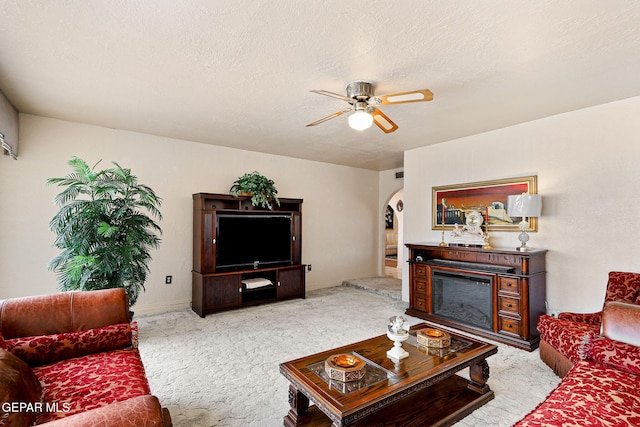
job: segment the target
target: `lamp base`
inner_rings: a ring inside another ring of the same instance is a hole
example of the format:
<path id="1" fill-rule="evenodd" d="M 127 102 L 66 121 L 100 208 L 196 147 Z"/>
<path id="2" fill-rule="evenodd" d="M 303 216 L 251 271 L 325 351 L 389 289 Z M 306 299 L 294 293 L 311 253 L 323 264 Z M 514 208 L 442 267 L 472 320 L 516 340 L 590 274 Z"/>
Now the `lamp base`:
<path id="1" fill-rule="evenodd" d="M 521 242 L 521 246 L 515 249 L 521 252 L 525 252 L 531 250 L 526 245 L 526 244 L 529 240 L 529 236 L 526 231 L 529 227 L 529 222 L 523 217 L 521 222 L 519 224 L 520 233 L 518 237 L 519 241 Z"/>
<path id="2" fill-rule="evenodd" d="M 520 252 L 526 252 L 533 251 L 536 249 L 526 246 L 521 246 L 516 248 L 516 250 Z"/>

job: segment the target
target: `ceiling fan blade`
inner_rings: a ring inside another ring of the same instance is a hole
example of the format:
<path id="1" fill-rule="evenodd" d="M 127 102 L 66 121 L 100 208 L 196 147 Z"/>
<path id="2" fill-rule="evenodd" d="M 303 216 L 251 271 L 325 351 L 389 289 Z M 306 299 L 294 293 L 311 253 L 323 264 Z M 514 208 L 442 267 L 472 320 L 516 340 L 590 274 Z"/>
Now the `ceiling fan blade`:
<path id="1" fill-rule="evenodd" d="M 390 133 L 396 131 L 399 127 L 392 121 L 383 113 L 379 109 L 375 108 L 372 114 L 375 124 L 382 130 L 386 133 Z"/>
<path id="2" fill-rule="evenodd" d="M 422 102 L 431 101 L 433 98 L 433 94 L 430 90 L 426 89 L 421 89 L 423 90 L 418 90 L 406 92 L 391 94 L 379 96 L 374 97 L 377 105 L 383 105 L 396 104 L 416 102 Z"/>
<path id="3" fill-rule="evenodd" d="M 314 126 L 339 116 L 347 112 L 352 110 L 352 108 L 347 108 L 349 109 L 342 110 L 325 117 L 314 122 L 307 124 L 306 127 Z"/>
<path id="4" fill-rule="evenodd" d="M 313 90 L 309 91 L 311 92 L 343 100 L 348 102 L 351 103 L 355 102 L 355 100 L 346 96 L 338 94 L 324 90 Z"/>

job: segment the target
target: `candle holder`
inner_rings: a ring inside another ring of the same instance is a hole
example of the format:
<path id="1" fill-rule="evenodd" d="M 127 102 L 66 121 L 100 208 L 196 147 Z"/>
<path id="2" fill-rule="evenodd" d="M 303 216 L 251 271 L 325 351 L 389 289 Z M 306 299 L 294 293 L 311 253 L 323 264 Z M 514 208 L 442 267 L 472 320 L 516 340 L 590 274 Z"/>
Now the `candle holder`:
<path id="1" fill-rule="evenodd" d="M 444 239 L 445 230 L 444 229 L 444 216 L 443 214 L 442 224 L 441 241 L 439 245 L 441 247 L 446 247 L 447 245 L 447 244 Z M 443 213 L 444 215 L 444 212 Z"/>
<path id="2" fill-rule="evenodd" d="M 441 202 L 441 226 L 442 232 L 441 241 L 439 245 L 441 247 L 445 247 L 448 245 L 447 244 L 444 239 L 444 233 L 446 217 L 446 199 L 442 197 Z"/>
<path id="3" fill-rule="evenodd" d="M 489 222 L 488 207 L 487 209 L 485 230 L 485 234 L 484 239 L 485 243 L 482 249 L 489 250 L 493 248 L 489 241 L 490 240 L 489 231 Z"/>

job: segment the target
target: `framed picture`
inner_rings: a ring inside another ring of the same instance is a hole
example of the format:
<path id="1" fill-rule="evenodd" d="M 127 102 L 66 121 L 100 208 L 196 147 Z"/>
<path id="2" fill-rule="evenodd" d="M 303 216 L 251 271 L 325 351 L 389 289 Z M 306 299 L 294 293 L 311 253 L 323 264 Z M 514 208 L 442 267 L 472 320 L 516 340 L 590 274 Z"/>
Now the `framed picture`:
<path id="1" fill-rule="evenodd" d="M 524 193 L 537 194 L 537 175 L 525 177 L 479 182 L 442 186 L 432 188 L 432 229 L 442 230 L 443 219 L 445 229 L 453 229 L 454 224 L 465 224 L 465 218 L 467 213 L 474 210 L 482 213 L 485 221 L 488 217 L 489 231 L 520 231 L 517 224 L 521 221 L 521 217 L 508 217 L 507 212 L 507 200 L 509 195 L 516 195 Z M 529 218 L 530 228 L 526 231 L 537 231 L 537 218 Z"/>
<path id="2" fill-rule="evenodd" d="M 393 229 L 394 227 L 394 212 L 393 208 L 389 205 L 387 205 L 385 215 L 385 228 L 388 229 Z"/>

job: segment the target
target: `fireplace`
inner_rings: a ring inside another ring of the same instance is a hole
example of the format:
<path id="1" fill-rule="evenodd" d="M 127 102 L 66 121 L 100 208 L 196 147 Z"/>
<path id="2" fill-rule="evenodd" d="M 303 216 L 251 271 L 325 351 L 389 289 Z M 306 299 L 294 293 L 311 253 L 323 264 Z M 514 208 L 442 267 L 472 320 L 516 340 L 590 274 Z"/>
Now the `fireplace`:
<path id="1" fill-rule="evenodd" d="M 431 267 L 432 302 L 431 313 L 438 316 L 490 331 L 493 331 L 493 297 L 492 283 L 494 275 L 486 275 L 473 273 L 449 271 Z"/>
<path id="2" fill-rule="evenodd" d="M 491 339 L 530 351 L 538 347 L 540 338 L 536 327 L 539 316 L 545 313 L 545 250 L 522 252 L 504 249 L 488 249 L 472 247 L 455 247 L 426 243 L 405 244 L 409 249 L 409 307 L 406 314 L 425 320 L 436 326 L 462 331 Z"/>

